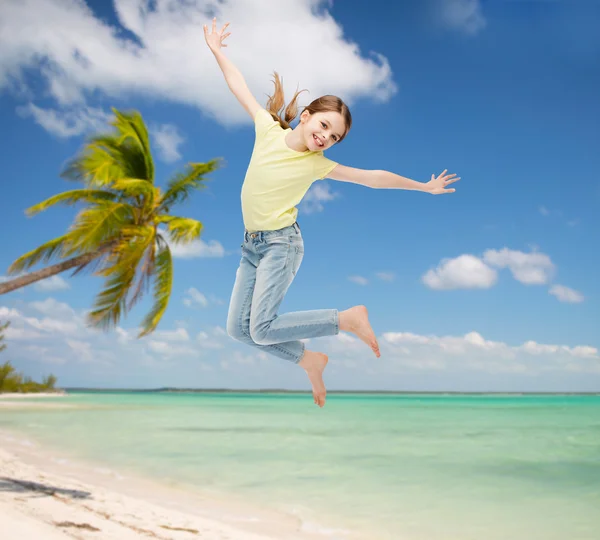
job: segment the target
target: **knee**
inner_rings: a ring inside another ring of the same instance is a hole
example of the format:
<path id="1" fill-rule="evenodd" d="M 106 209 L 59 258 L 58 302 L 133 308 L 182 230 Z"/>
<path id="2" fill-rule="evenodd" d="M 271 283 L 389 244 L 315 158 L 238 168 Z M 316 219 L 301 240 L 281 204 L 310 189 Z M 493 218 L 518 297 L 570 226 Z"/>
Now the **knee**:
<path id="1" fill-rule="evenodd" d="M 256 344 L 261 345 L 268 345 L 272 344 L 267 338 L 267 333 L 268 327 L 264 325 L 250 325 L 250 337 Z"/>
<path id="2" fill-rule="evenodd" d="M 241 324 L 237 321 L 235 317 L 230 317 L 227 321 L 226 329 L 228 336 L 236 340 L 241 341 L 245 336 Z"/>

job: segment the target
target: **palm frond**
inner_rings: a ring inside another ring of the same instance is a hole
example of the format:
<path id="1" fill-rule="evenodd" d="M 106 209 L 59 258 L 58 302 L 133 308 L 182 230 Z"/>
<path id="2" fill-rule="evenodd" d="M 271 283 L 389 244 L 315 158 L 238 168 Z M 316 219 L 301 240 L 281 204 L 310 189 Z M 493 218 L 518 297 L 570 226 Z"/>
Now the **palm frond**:
<path id="1" fill-rule="evenodd" d="M 116 117 L 110 124 L 116 128 L 113 133 L 100 134 L 89 137 L 82 150 L 72 159 L 68 161 L 61 175 L 64 179 L 80 181 L 90 186 L 106 186 L 118 179 L 133 178 L 154 182 L 154 166 L 151 153 L 147 129 L 139 112 L 122 113 L 113 108 Z"/>
<path id="2" fill-rule="evenodd" d="M 154 241 L 155 229 L 151 224 L 144 226 L 125 226 L 120 229 L 120 234 L 119 238 L 111 248 L 104 260 L 102 268 L 95 272 L 99 275 L 108 276 L 119 271 L 119 267 L 129 267 L 138 264 L 145 251 Z"/>
<path id="3" fill-rule="evenodd" d="M 136 111 L 125 113 L 119 111 L 114 108 L 112 110 L 115 115 L 115 119 L 112 123 L 117 129 L 120 134 L 120 143 L 130 142 L 139 148 L 140 153 L 144 158 L 146 174 L 141 176 L 135 176 L 153 182 L 154 180 L 154 169 L 149 138 L 148 131 L 140 113 Z"/>
<path id="4" fill-rule="evenodd" d="M 166 223 L 169 237 L 175 244 L 190 242 L 199 237 L 203 227 L 202 223 L 194 219 L 172 216 L 159 216 L 156 220 L 157 223 Z"/>
<path id="5" fill-rule="evenodd" d="M 104 190 L 83 189 L 73 190 L 61 193 L 51 197 L 27 209 L 25 214 L 32 216 L 43 211 L 52 206 L 58 204 L 63 204 L 72 205 L 81 202 L 87 202 L 92 203 L 115 200 L 116 196 L 112 193 Z"/>
<path id="6" fill-rule="evenodd" d="M 68 161 L 61 174 L 62 177 L 68 180 L 79 181 L 93 187 L 102 187 L 110 185 L 116 179 L 130 177 L 128 173 L 131 166 L 123 156 L 123 152 L 118 143 L 118 139 L 112 135 L 102 135 L 90 138 L 88 142 L 84 147 L 75 157 Z"/>
<path id="7" fill-rule="evenodd" d="M 82 251 L 86 252 L 98 249 L 106 242 L 120 238 L 122 228 L 127 225 L 133 225 L 135 218 L 134 208 L 129 204 L 113 202 L 101 202 L 80 212 L 76 217 L 69 235 L 71 239 L 69 247 L 69 252 Z"/>
<path id="8" fill-rule="evenodd" d="M 137 337 L 142 337 L 154 331 L 167 308 L 172 288 L 173 276 L 172 256 L 168 245 L 160 235 L 157 235 L 157 249 L 154 267 L 154 304 L 142 323 L 142 330 Z"/>
<path id="9" fill-rule="evenodd" d="M 154 227 L 149 227 L 139 228 L 136 236 L 122 240 L 111 252 L 108 258 L 110 265 L 103 268 L 99 273 L 107 277 L 104 288 L 97 296 L 95 301 L 94 310 L 88 313 L 88 320 L 92 325 L 101 327 L 106 329 L 115 326 L 119 321 L 122 314 L 128 309 L 127 302 L 127 296 L 135 280 L 139 265 L 144 256 L 147 249 L 154 241 Z"/>
<path id="10" fill-rule="evenodd" d="M 217 169 L 219 164 L 220 160 L 216 159 L 205 163 L 190 163 L 184 172 L 176 174 L 168 183 L 167 188 L 162 198 L 160 205 L 160 211 L 168 212 L 171 206 L 182 202 L 189 197 L 193 190 L 206 187 L 201 183 L 206 180 L 205 175 Z"/>
<path id="11" fill-rule="evenodd" d="M 138 272 L 138 277 L 136 286 L 134 291 L 131 295 L 127 305 L 127 309 L 130 310 L 148 290 L 154 272 L 156 249 L 156 239 L 153 240 L 155 241 L 151 243 L 145 253 L 143 262 Z"/>
<path id="12" fill-rule="evenodd" d="M 126 195 L 131 197 L 144 196 L 151 198 L 155 198 L 158 189 L 146 180 L 131 178 L 117 179 L 111 186 L 112 189 L 119 191 Z"/>
<path id="13" fill-rule="evenodd" d="M 135 198 L 135 206 L 145 215 L 150 214 L 154 208 L 155 202 L 160 196 L 160 190 L 151 183 L 145 180 L 128 178 L 126 179 L 120 179 L 114 182 L 111 187 L 120 193 L 121 198 L 131 197 Z"/>
<path id="14" fill-rule="evenodd" d="M 70 232 L 68 234 L 58 237 L 21 256 L 12 263 L 8 270 L 9 275 L 17 274 L 33 266 L 39 262 L 49 262 L 55 258 L 62 257 L 68 245 L 70 238 Z"/>

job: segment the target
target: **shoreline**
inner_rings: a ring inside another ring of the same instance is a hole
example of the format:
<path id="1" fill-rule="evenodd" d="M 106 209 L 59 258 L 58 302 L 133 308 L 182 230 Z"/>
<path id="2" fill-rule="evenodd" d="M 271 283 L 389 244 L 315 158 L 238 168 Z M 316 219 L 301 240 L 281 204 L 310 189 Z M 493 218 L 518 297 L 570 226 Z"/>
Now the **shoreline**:
<path id="1" fill-rule="evenodd" d="M 16 393 L 0 393 L 0 402 L 4 399 L 10 399 L 8 400 L 16 399 L 35 398 L 64 397 L 68 394 L 64 391 L 57 391 L 55 392 L 44 392 Z"/>
<path id="2" fill-rule="evenodd" d="M 184 486 L 172 485 L 119 470 L 110 469 L 104 464 L 65 456 L 69 453 L 34 442 L 24 433 L 3 428 L 0 431 L 0 513 L 3 517 L 3 530 L 9 539 L 30 540 L 56 540 L 68 538 L 114 540 L 133 540 L 152 538 L 171 540 L 200 538 L 214 540 L 321 540 L 328 536 L 306 530 L 300 518 L 217 494 L 193 492 Z M 354 535 L 336 536 L 350 540 Z"/>

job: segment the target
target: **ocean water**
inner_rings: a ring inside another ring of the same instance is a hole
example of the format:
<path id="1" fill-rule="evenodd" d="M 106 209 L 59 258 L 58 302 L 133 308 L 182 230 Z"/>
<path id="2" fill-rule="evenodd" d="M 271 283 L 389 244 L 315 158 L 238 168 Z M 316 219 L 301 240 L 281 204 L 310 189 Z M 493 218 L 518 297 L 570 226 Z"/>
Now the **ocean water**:
<path id="1" fill-rule="evenodd" d="M 300 517 L 312 530 L 330 538 L 346 538 L 345 530 L 370 540 L 600 540 L 600 396 L 329 395 L 325 409 L 318 409 L 308 394 L 164 393 L 98 393 L 75 393 L 59 401 L 77 406 L 70 408 L 0 409 L 0 427 L 15 431 L 58 449 L 124 472 L 130 471 L 204 493 L 232 494 Z"/>

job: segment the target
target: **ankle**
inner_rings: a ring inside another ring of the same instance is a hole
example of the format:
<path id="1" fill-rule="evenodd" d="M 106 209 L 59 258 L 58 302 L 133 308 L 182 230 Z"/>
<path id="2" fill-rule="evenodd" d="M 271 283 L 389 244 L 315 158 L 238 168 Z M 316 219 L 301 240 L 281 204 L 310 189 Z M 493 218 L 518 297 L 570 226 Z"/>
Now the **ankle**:
<path id="1" fill-rule="evenodd" d="M 349 313 L 348 315 L 349 310 L 345 310 L 341 311 L 338 311 L 338 327 L 340 331 L 350 331 L 351 327 L 349 317 Z"/>

